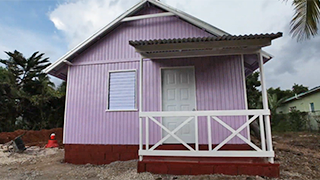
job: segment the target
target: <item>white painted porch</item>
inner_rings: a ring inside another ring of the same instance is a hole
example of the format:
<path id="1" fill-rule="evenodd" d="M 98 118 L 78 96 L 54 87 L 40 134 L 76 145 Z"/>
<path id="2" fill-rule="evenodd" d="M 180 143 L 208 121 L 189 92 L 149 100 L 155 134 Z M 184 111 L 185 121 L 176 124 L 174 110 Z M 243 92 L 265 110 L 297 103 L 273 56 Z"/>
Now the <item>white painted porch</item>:
<path id="1" fill-rule="evenodd" d="M 282 34 L 261 35 L 262 38 L 258 38 L 260 35 L 252 35 L 253 39 L 240 37 L 226 42 L 222 36 L 222 41 L 215 41 L 220 38 L 212 38 L 210 44 L 203 39 L 191 41 L 188 39 L 181 40 L 179 43 L 173 40 L 135 41 L 129 42 L 136 50 L 141 56 L 140 63 L 139 106 L 139 127 L 140 131 L 139 138 L 139 158 L 141 162 L 144 156 L 172 156 L 195 157 L 257 157 L 268 158 L 269 163 L 274 163 L 274 153 L 272 145 L 272 140 L 270 120 L 270 112 L 268 106 L 267 94 L 265 81 L 264 68 L 263 68 L 265 52 L 261 50 L 262 47 L 269 46 L 272 40 L 282 36 Z M 259 66 L 260 73 L 263 109 L 257 110 L 230 110 L 208 111 L 182 111 L 144 112 L 142 108 L 143 96 L 143 58 L 158 59 L 162 59 L 188 57 L 196 57 L 230 55 L 240 55 L 244 67 L 245 67 L 244 54 L 256 54 L 258 57 L 257 61 Z M 250 124 L 255 120 L 259 121 L 261 141 L 261 146 L 259 147 L 248 139 L 239 133 L 244 129 L 249 128 Z M 216 146 L 212 147 L 211 124 L 214 121 L 218 123 L 232 133 Z M 189 145 L 176 135 L 177 132 L 193 119 L 194 121 L 195 144 L 194 148 Z M 199 140 L 198 117 L 206 117 L 207 121 L 208 133 L 208 150 L 199 150 Z M 168 134 L 150 148 L 149 142 L 149 122 L 157 124 L 161 130 Z M 238 137 L 244 142 L 252 148 L 252 150 L 221 150 L 221 148 L 229 142 L 233 137 Z M 157 150 L 157 148 L 170 137 L 175 139 L 184 146 L 188 150 Z M 249 119 L 241 125 L 237 130 L 233 128 L 219 118 L 223 116 L 244 116 Z M 160 122 L 162 117 L 185 117 L 185 119 L 181 124 L 171 131 Z"/>
<path id="2" fill-rule="evenodd" d="M 140 160 L 142 160 L 143 156 L 174 156 L 207 157 L 264 157 L 269 158 L 271 162 L 274 156 L 274 153 L 272 149 L 271 131 L 267 118 L 270 114 L 269 110 L 227 110 L 225 111 L 195 111 L 163 112 L 140 112 L 140 143 L 139 152 Z M 222 142 L 213 148 L 211 138 L 212 137 L 211 130 L 211 121 L 216 121 L 232 133 Z M 261 146 L 259 147 L 239 133 L 249 126 L 254 120 L 258 120 L 260 125 Z M 185 125 L 192 120 L 194 120 L 195 136 L 195 148 L 193 148 L 188 144 L 178 137 L 175 133 L 179 131 Z M 198 117 L 206 117 L 208 130 L 208 150 L 199 150 L 198 127 Z M 164 137 L 150 148 L 149 139 L 149 121 L 157 124 L 160 128 L 168 133 L 168 135 Z M 229 141 L 236 136 L 237 136 L 250 146 L 253 150 L 244 151 L 220 150 L 220 148 L 229 142 Z M 250 119 L 237 129 L 234 129 L 217 117 L 227 116 L 251 116 Z M 174 137 L 181 144 L 189 150 L 156 150 L 163 142 L 170 137 Z M 169 129 L 162 125 L 161 121 L 156 119 L 164 117 L 184 117 L 187 119 L 171 132 Z M 143 121 L 145 121 L 145 127 L 143 127 Z M 143 144 L 144 137 L 145 139 L 145 144 Z M 145 137 L 143 136 L 145 131 Z"/>

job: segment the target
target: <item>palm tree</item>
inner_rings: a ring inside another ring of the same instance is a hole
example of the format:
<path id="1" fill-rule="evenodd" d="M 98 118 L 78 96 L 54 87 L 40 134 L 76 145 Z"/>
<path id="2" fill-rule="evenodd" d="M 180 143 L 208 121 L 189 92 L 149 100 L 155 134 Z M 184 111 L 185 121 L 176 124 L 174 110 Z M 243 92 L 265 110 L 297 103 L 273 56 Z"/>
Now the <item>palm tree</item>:
<path id="1" fill-rule="evenodd" d="M 39 118 L 43 109 L 43 104 L 49 101 L 52 96 L 48 96 L 54 91 L 53 83 L 51 82 L 46 74 L 41 71 L 50 65 L 49 58 L 43 58 L 43 53 L 36 52 L 32 54 L 29 58 L 25 58 L 21 52 L 17 51 L 13 52 L 4 52 L 10 57 L 7 59 L 0 59 L 0 63 L 6 65 L 8 80 L 9 89 L 7 95 L 9 100 L 15 102 L 15 112 L 11 112 L 28 124 L 29 123 L 30 128 L 35 128 L 37 123 L 42 122 L 43 116 Z M 16 117 L 11 120 L 15 121 Z"/>
<path id="2" fill-rule="evenodd" d="M 294 7 L 295 13 L 293 18 L 290 23 L 291 28 L 290 32 L 292 36 L 292 37 L 297 38 L 297 41 L 301 41 L 307 39 L 309 39 L 314 36 L 317 35 L 319 22 L 320 14 L 320 0 L 293 0 L 292 4 Z"/>

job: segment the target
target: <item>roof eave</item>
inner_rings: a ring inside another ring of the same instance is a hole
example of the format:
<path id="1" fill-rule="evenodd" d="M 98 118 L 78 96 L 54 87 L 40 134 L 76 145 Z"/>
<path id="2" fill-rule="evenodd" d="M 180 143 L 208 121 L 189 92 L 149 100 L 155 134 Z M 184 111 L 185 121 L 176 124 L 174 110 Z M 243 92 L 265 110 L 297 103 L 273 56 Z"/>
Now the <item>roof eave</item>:
<path id="1" fill-rule="evenodd" d="M 173 13 L 178 16 L 194 25 L 199 27 L 213 34 L 221 36 L 226 35 L 230 35 L 230 34 L 222 30 L 207 23 L 186 13 L 172 7 L 168 5 L 165 5 L 159 1 L 154 0 L 150 0 L 148 1 L 164 9 Z"/>
<path id="2" fill-rule="evenodd" d="M 308 91 L 301 93 L 296 96 L 291 97 L 287 99 L 282 103 L 285 103 L 290 102 L 294 100 L 298 100 L 296 99 L 310 94 L 314 93 L 318 91 L 320 91 L 320 86 L 319 86 L 317 87 L 316 87 Z"/>
<path id="3" fill-rule="evenodd" d="M 87 45 L 92 41 L 100 37 L 100 35 L 108 30 L 113 27 L 121 23 L 121 20 L 143 7 L 143 5 L 149 0 L 143 0 L 137 4 L 121 15 L 103 28 L 99 30 L 87 39 L 83 41 L 78 45 L 76 47 L 69 51 L 64 55 L 60 58 L 45 69 L 44 70 L 45 73 L 49 73 L 50 75 L 50 71 L 51 71 L 58 66 L 63 63 L 64 60 L 66 60 L 83 48 Z"/>

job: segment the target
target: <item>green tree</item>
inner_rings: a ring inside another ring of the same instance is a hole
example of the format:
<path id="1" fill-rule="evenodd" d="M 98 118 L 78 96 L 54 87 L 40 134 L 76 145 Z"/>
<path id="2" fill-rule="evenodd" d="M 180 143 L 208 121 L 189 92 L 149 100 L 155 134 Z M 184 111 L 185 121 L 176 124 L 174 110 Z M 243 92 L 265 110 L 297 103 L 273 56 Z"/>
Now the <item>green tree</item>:
<path id="1" fill-rule="evenodd" d="M 18 116 L 19 116 L 17 110 L 17 100 L 16 102 L 17 93 L 12 87 L 10 83 L 10 74 L 8 70 L 4 68 L 0 67 L 0 132 L 3 131 L 11 131 L 14 129 L 15 125 L 15 121 Z"/>
<path id="2" fill-rule="evenodd" d="M 49 79 L 48 75 L 41 71 L 50 65 L 48 58 L 43 58 L 44 54 L 37 52 L 33 53 L 29 58 L 25 58 L 22 53 L 15 51 L 13 52 L 6 52 L 8 59 L 1 59 L 0 62 L 6 66 L 6 70 L 1 70 L 6 72 L 4 78 L 0 75 L 1 85 L 1 89 L 0 94 L 3 105 L 0 110 L 1 114 L 0 113 L 1 122 L 10 121 L 6 126 L 7 128 L 0 129 L 0 131 L 9 131 L 17 128 L 34 129 L 51 128 L 51 126 L 57 127 L 61 127 L 63 122 L 64 99 L 65 95 L 63 85 L 56 90 L 53 83 Z M 55 125 L 49 122 L 52 117 L 60 120 Z"/>
<path id="3" fill-rule="evenodd" d="M 247 96 L 248 105 L 249 109 L 257 109 L 262 108 L 261 93 L 262 92 L 257 89 L 261 86 L 261 84 L 259 80 L 259 72 L 254 72 L 256 73 L 253 73 L 246 78 L 246 82 Z"/>
<path id="4" fill-rule="evenodd" d="M 63 127 L 64 119 L 65 104 L 66 90 L 66 83 L 64 80 L 64 82 L 60 84 L 58 88 L 56 89 L 54 98 L 51 99 L 49 103 L 47 103 L 48 107 L 50 113 L 47 116 L 47 128 L 52 128 Z"/>
<path id="5" fill-rule="evenodd" d="M 296 94 L 298 94 L 308 91 L 308 87 L 302 86 L 304 85 L 295 84 L 294 82 L 294 85 L 292 87 L 292 96 Z"/>
<path id="6" fill-rule="evenodd" d="M 314 36 L 317 35 L 318 31 L 320 12 L 320 0 L 293 0 L 292 4 L 294 8 L 295 13 L 293 18 L 290 23 L 291 28 L 290 32 L 295 39 L 296 37 L 298 41 L 309 39 Z"/>
<path id="7" fill-rule="evenodd" d="M 272 88 L 272 87 L 267 90 L 267 91 L 270 96 L 272 96 L 276 95 L 277 99 L 278 100 L 282 99 L 286 99 L 293 96 L 295 94 L 290 90 L 281 90 L 280 87 L 276 88 Z"/>

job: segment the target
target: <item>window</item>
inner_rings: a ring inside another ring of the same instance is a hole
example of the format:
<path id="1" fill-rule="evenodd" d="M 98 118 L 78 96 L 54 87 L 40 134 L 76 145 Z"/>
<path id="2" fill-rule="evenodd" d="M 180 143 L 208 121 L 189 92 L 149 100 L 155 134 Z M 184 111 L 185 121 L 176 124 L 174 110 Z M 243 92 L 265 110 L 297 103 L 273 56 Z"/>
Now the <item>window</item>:
<path id="1" fill-rule="evenodd" d="M 136 108 L 136 73 L 135 69 L 130 71 L 125 71 L 109 72 L 109 76 L 108 95 L 108 110 L 135 110 Z"/>
<path id="2" fill-rule="evenodd" d="M 310 103 L 310 112 L 315 112 L 314 103 L 312 103 L 314 102 Z"/>

